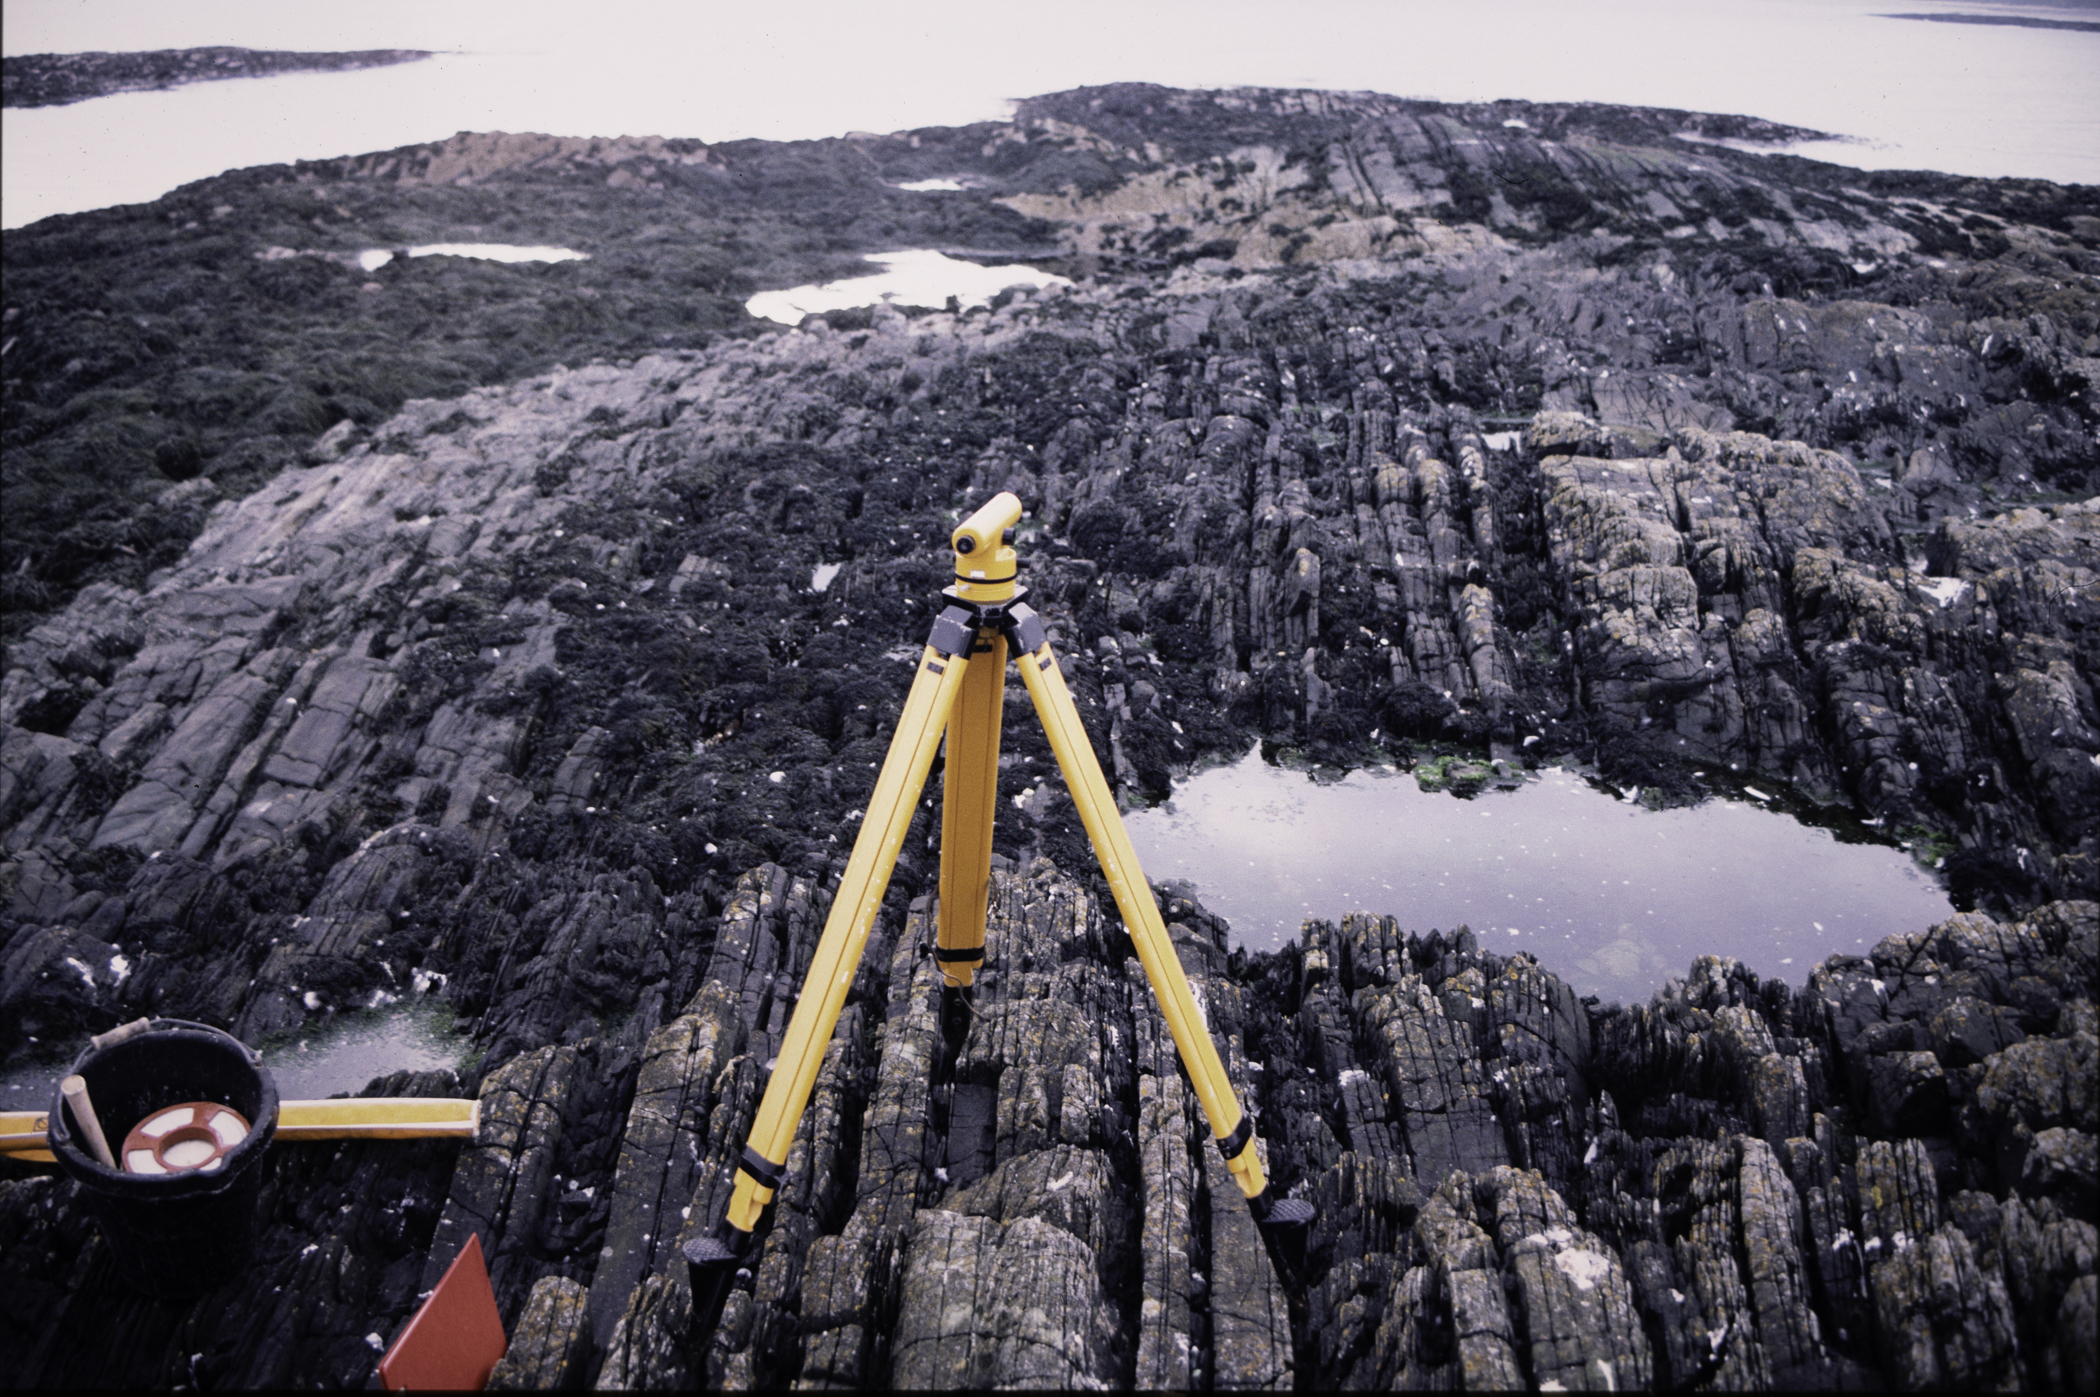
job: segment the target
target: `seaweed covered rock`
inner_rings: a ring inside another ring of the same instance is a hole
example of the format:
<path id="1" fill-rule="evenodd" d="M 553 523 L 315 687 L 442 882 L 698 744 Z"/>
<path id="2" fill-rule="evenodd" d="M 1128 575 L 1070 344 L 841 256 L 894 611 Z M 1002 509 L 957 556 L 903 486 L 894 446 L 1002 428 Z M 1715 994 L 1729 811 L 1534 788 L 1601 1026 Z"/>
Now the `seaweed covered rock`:
<path id="1" fill-rule="evenodd" d="M 1478 1385 L 1840 1387 L 2040 1384 L 2071 1380 L 2089 1353 L 2096 1228 L 2090 1158 L 2098 906 L 2060 902 L 2012 925 L 1968 915 L 1874 948 L 1878 1035 L 1838 1012 L 1842 958 L 1797 991 L 1709 957 L 1645 1007 L 1592 1009 L 1527 957 L 1482 953 L 1469 933 L 1420 938 L 1374 916 L 1305 924 L 1304 943 L 1257 961 L 1225 954 L 1225 927 L 1178 891 L 1163 897 L 1194 989 L 1249 1108 L 1272 1179 L 1319 1210 L 1304 1256 L 1272 1254 L 1212 1148 L 1141 969 L 1095 895 L 1042 862 L 993 876 L 985 967 L 958 1039 L 943 1038 L 930 903 L 892 914 L 840 1020 L 757 1251 L 734 1285 L 720 1326 L 695 1347 L 680 1242 L 713 1225 L 763 1084 L 773 1017 L 749 991 L 807 968 L 800 918 L 816 897 L 772 867 L 743 878 L 700 988 L 639 1057 L 595 1037 L 518 1056 L 482 1082 L 483 1131 L 470 1146 L 283 1146 L 273 1158 L 257 1267 L 235 1287 L 318 1298 L 304 1260 L 332 1247 L 329 1313 L 346 1346 L 297 1357 L 226 1330 L 208 1371 L 224 1382 L 358 1376 L 377 1356 L 351 1330 L 390 1334 L 471 1233 L 481 1237 L 513 1343 L 503 1383 L 788 1385 L 1223 1387 Z M 41 1337 L 104 1322 L 112 1279 L 68 1184 L 24 1176 L 3 1185 L 10 1293 L 34 1380 L 167 1381 L 182 1374 L 135 1345 L 123 1365 Z M 1949 1001 L 1999 1013 L 2028 978 L 2059 987 L 2055 1020 L 1976 1059 L 1974 1037 L 1933 1035 Z M 1958 1111 L 1907 1122 L 1875 1104 L 1890 1059 L 1931 1058 L 1962 1093 Z M 443 1091 L 451 1082 L 387 1079 L 374 1092 Z M 214 1323 L 226 1296 L 206 1296 L 181 1323 Z M 2011 1141 L 1995 1153 L 1963 1145 L 1973 1127 Z M 168 1323 L 134 1307 L 118 1328 Z"/>
<path id="2" fill-rule="evenodd" d="M 460 1082 L 393 1082 L 395 1093 L 480 1091 L 486 1129 L 472 1145 L 281 1147 L 256 1271 L 188 1311 L 121 1301 L 70 1183 L 0 1165 L 0 1338 L 27 1384 L 355 1383 L 470 1234 L 480 1237 L 514 1349 L 503 1384 L 1196 1387 L 2078 1385 L 2096 1351 L 2095 878 L 2100 856 L 2094 476 L 2091 192 L 1781 162 L 1673 134 L 1774 139 L 1758 122 L 1626 109 L 1113 87 L 1030 100 L 1009 124 L 795 145 L 485 136 L 207 181 L 133 215 L 100 252 L 45 227 L 10 234 L 5 674 L 0 674 L 0 1059 L 13 1063 L 150 1011 L 266 1035 L 422 995 L 445 1005 L 480 1061 Z M 1462 788 L 1567 757 L 1678 800 L 1745 777 L 1855 809 L 1942 866 L 1964 915 L 1817 967 L 1799 987 L 1706 955 L 1640 1005 L 1588 1005 L 1543 965 L 1369 911 L 1326 908 L 1282 954 L 1248 957 L 1184 888 L 1161 905 L 1276 1184 L 1319 1209 L 1302 1257 L 1271 1252 L 1218 1158 L 1036 725 L 1005 732 L 987 964 L 966 1022 L 944 1032 L 932 941 L 937 793 L 915 814 L 768 1223 L 712 1334 L 694 1336 L 682 1246 L 717 1217 L 945 582 L 950 513 L 1005 488 L 1023 498 L 1027 584 L 1118 796 L 1153 798 L 1188 764 L 1266 743 L 1338 768 L 1421 756 L 1418 778 Z M 765 329 L 739 309 L 750 289 L 828 275 L 903 231 L 1051 262 L 1072 282 L 951 310 L 882 306 Z M 386 219 L 446 237 L 464 173 L 604 252 L 547 273 L 402 261 L 367 291 L 347 261 Z M 220 314 L 249 317 L 265 356 L 325 344 L 328 381 L 256 383 L 136 301 L 207 241 L 237 245 Z M 685 262 L 631 241 L 670 207 L 692 216 Z M 457 341 L 396 335 L 437 294 L 457 297 Z M 384 332 L 403 348 L 380 370 L 334 338 Z M 188 394 L 204 381 L 246 385 L 208 424 Z M 152 387 L 168 415 L 149 442 L 127 404 Z M 113 474 L 92 502 L 73 488 L 84 452 Z"/>

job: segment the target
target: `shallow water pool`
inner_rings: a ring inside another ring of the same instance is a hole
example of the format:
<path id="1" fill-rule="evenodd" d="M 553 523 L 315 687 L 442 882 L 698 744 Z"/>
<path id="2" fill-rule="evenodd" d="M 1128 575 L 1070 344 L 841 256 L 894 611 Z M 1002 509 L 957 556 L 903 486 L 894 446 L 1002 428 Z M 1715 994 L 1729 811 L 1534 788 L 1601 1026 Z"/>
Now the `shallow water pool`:
<path id="1" fill-rule="evenodd" d="M 459 1069 L 471 1046 L 449 1030 L 449 1016 L 437 1005 L 416 1005 L 336 1015 L 264 1046 L 263 1055 L 283 1100 L 317 1100 L 338 1094 L 355 1093 L 376 1077 L 401 1070 Z M 84 1040 L 66 1045 L 63 1051 L 28 1061 L 18 1060 L 0 1072 L 0 1110 L 39 1110 L 48 1106 L 57 1081 L 86 1044 Z"/>
<path id="2" fill-rule="evenodd" d="M 1469 798 L 1422 789 L 1410 772 L 1355 771 L 1328 783 L 1264 762 L 1257 749 L 1242 760 L 1186 778 L 1165 805 L 1126 816 L 1132 842 L 1150 880 L 1187 880 L 1207 908 L 1229 921 L 1234 945 L 1272 951 L 1297 934 L 1303 918 L 1338 919 L 1353 910 L 1392 914 L 1411 932 L 1470 926 L 1489 951 L 1528 951 L 1578 990 L 1610 1001 L 1640 1002 L 1702 954 L 1733 955 L 1757 972 L 1799 985 L 1815 962 L 1835 953 L 1863 953 L 1885 936 L 1922 929 L 1954 913 L 1946 893 L 1906 852 L 1886 845 L 1840 842 L 1833 834 L 1747 800 L 1711 799 L 1696 807 L 1656 811 L 1611 794 L 1566 769 L 1546 769 L 1514 790 L 1489 789 Z"/>
<path id="3" fill-rule="evenodd" d="M 403 1070 L 428 1071 L 459 1068 L 471 1045 L 450 1031 L 449 1015 L 435 1005 L 339 1015 L 264 1047 L 265 1062 L 274 1076 L 283 1100 L 313 1100 L 360 1090 L 374 1078 Z"/>
<path id="4" fill-rule="evenodd" d="M 479 243 L 441 243 L 411 246 L 406 251 L 411 258 L 441 255 L 513 263 L 588 260 L 588 254 L 571 249 L 549 246 L 531 246 Z M 373 271 L 392 262 L 396 254 L 394 249 L 366 249 L 358 255 L 359 266 L 366 271 Z"/>
<path id="5" fill-rule="evenodd" d="M 924 248 L 868 255 L 864 260 L 882 267 L 883 271 L 865 276 L 758 293 L 745 303 L 750 314 L 794 327 L 807 315 L 892 302 L 901 305 L 942 306 L 951 295 L 965 308 L 985 304 L 1000 291 L 1017 284 L 1037 288 L 1069 284 L 1069 279 L 1025 264 L 985 266 Z"/>

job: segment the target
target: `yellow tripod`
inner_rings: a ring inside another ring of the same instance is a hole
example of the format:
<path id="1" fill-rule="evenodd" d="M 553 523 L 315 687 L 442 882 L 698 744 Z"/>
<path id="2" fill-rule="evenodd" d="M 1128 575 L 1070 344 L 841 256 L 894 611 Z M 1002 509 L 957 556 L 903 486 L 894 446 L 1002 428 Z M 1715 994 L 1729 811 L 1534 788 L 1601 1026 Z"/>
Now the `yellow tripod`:
<path id="1" fill-rule="evenodd" d="M 1011 538 L 1023 508 L 1015 494 L 1001 493 L 958 526 L 951 538 L 957 573 L 930 636 L 742 1156 L 725 1215 L 711 1233 L 688 1243 L 697 1333 L 712 1332 L 733 1273 L 749 1253 L 754 1232 L 781 1182 L 786 1160 L 943 733 L 947 734 L 936 947 L 947 999 L 966 995 L 983 955 L 1005 677 L 1009 646 L 1224 1159 L 1264 1231 L 1289 1233 L 1309 1225 L 1314 1210 L 1304 1201 L 1273 1197 L 1252 1142 L 1252 1130 L 1209 1035 L 1037 614 L 1024 602 Z"/>

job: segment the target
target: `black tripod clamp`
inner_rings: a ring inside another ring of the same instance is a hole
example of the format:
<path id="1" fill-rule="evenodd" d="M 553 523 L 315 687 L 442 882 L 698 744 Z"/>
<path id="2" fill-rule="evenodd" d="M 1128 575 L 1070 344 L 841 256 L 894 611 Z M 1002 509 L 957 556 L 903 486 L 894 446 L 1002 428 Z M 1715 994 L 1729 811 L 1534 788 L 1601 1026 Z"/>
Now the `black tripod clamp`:
<path id="1" fill-rule="evenodd" d="M 1005 635 L 1016 655 L 1033 655 L 1047 643 L 1047 633 L 1039 614 L 1025 603 L 1026 588 L 1016 587 L 1012 598 L 997 602 L 978 602 L 959 596 L 957 588 L 948 588 L 942 594 L 949 603 L 934 620 L 926 643 L 949 658 L 986 649 L 977 641 L 981 632 L 990 631 Z"/>

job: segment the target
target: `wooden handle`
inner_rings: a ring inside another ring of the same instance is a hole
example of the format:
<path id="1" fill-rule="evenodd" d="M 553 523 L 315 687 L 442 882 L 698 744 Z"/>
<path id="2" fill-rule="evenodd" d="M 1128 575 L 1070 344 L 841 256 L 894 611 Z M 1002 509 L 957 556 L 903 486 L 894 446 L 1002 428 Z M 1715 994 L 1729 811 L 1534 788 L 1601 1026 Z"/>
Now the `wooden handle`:
<path id="1" fill-rule="evenodd" d="M 87 1085 L 83 1077 L 77 1074 L 68 1076 L 60 1082 L 61 1095 L 72 1111 L 81 1134 L 93 1155 L 107 1167 L 116 1168 L 116 1162 L 90 1100 Z"/>

